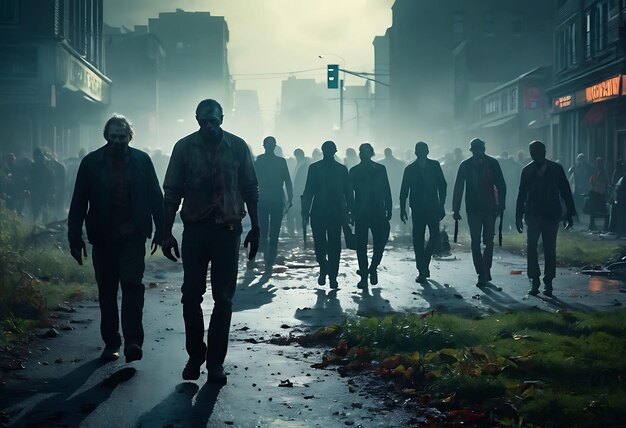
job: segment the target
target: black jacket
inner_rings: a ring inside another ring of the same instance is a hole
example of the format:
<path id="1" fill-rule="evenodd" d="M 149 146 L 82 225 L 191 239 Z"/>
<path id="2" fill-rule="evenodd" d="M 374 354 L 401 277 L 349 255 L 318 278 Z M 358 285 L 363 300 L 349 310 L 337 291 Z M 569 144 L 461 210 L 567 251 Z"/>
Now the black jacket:
<path id="1" fill-rule="evenodd" d="M 506 187 L 501 168 L 497 160 L 491 156 L 485 155 L 484 163 L 482 171 L 477 169 L 474 163 L 475 159 L 472 157 L 465 160 L 460 164 L 457 174 L 453 196 L 453 211 L 460 211 L 461 201 L 464 189 L 466 187 L 466 210 L 468 213 L 481 212 L 499 212 L 505 210 L 506 192 Z"/>
<path id="2" fill-rule="evenodd" d="M 326 220 L 340 223 L 345 221 L 347 212 L 351 212 L 353 206 L 354 198 L 350 182 L 347 168 L 343 165 L 333 160 L 324 159 L 310 165 L 308 170 L 307 179 L 302 197 L 302 215 Z"/>
<path id="3" fill-rule="evenodd" d="M 570 186 L 562 166 L 555 162 L 546 160 L 545 172 L 542 178 L 537 163 L 533 162 L 524 167 L 521 173 L 521 178 L 516 207 L 516 217 L 520 218 L 524 215 L 537 216 L 545 220 L 554 221 L 559 221 L 562 216 L 560 198 L 564 200 L 566 208 L 566 214 L 569 216 L 575 216 L 576 212 Z"/>
<path id="4" fill-rule="evenodd" d="M 421 170 L 416 161 L 407 166 L 404 170 L 400 193 L 400 202 L 403 207 L 403 201 L 410 197 L 409 204 L 412 210 L 424 215 L 429 218 L 437 217 L 441 215 L 441 208 L 445 204 L 445 200 L 447 195 L 447 184 L 441 167 L 438 161 L 431 159 L 426 159 L 425 169 Z"/>
<path id="5" fill-rule="evenodd" d="M 85 221 L 89 243 L 97 245 L 106 241 L 106 234 L 111 232 L 112 223 L 111 211 L 112 205 L 109 172 L 105 157 L 105 145 L 99 149 L 85 156 L 80 164 L 76 179 L 75 186 L 68 217 L 68 237 L 70 246 L 74 247 L 82 238 L 82 226 Z M 131 177 L 130 196 L 133 222 L 138 231 L 148 238 L 152 236 L 152 224 L 154 220 L 155 228 L 154 243 L 161 244 L 163 236 L 164 217 L 163 212 L 163 197 L 153 165 L 149 155 L 142 151 L 129 147 L 128 152 Z"/>
<path id="6" fill-rule="evenodd" d="M 383 165 L 375 162 L 370 162 L 364 163 L 362 162 L 350 169 L 349 174 L 355 197 L 354 201 L 353 218 L 357 219 L 362 218 L 386 219 L 387 215 L 392 213 L 392 199 L 390 187 L 386 169 Z"/>

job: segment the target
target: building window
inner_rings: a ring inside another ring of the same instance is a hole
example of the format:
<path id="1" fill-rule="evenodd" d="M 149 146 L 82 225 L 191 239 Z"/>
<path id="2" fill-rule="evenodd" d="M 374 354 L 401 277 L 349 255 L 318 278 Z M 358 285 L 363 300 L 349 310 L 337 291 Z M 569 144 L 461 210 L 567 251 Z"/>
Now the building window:
<path id="1" fill-rule="evenodd" d="M 464 17 L 462 13 L 455 13 L 453 19 L 453 32 L 456 34 L 463 34 L 464 32 Z"/>
<path id="2" fill-rule="evenodd" d="M 18 0 L 2 0 L 0 3 L 0 24 L 18 24 Z"/>
<path id="3" fill-rule="evenodd" d="M 516 36 L 521 36 L 523 31 L 523 24 L 521 15 L 515 15 L 513 19 L 512 26 L 513 35 Z"/>
<path id="4" fill-rule="evenodd" d="M 569 51 L 568 65 L 571 66 L 576 65 L 577 61 L 576 42 L 576 23 L 572 22 L 569 26 L 568 33 L 568 43 L 569 47 L 568 51 Z"/>
<path id="5" fill-rule="evenodd" d="M 587 11 L 586 14 L 585 40 L 585 58 L 590 58 L 592 54 L 592 16 L 591 11 Z"/>
<path id="6" fill-rule="evenodd" d="M 601 2 L 596 5 L 595 14 L 595 51 L 600 52 L 607 48 L 607 44 L 608 20 L 608 2 Z"/>
<path id="7" fill-rule="evenodd" d="M 489 14 L 487 14 L 486 16 L 485 14 L 484 25 L 484 33 L 485 37 L 495 37 L 495 20 L 493 15 Z"/>

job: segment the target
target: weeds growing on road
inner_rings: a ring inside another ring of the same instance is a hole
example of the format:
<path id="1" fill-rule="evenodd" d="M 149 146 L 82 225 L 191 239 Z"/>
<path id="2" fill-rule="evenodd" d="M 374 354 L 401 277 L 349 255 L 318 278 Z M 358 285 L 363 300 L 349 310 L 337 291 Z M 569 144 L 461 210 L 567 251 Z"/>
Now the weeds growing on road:
<path id="1" fill-rule="evenodd" d="M 626 242 L 618 240 L 603 240 L 596 236 L 591 236 L 573 232 L 569 232 L 561 230 L 558 235 L 557 248 L 557 259 L 559 264 L 565 266 L 576 266 L 580 267 L 590 264 L 596 264 L 603 265 L 608 262 L 616 259 L 617 257 L 626 253 Z M 503 236 L 503 248 L 518 253 L 525 253 L 526 249 L 526 234 L 508 233 Z"/>
<path id="2" fill-rule="evenodd" d="M 78 266 L 63 246 L 54 239 L 50 239 L 46 233 L 35 234 L 36 229 L 15 213 L 0 206 L 0 294 L 0 343 L 2 347 L 9 345 L 15 339 L 27 333 L 35 326 L 37 321 L 45 317 L 47 310 L 56 307 L 65 301 L 92 294 L 94 280 L 92 270 L 87 266 Z"/>
<path id="3" fill-rule="evenodd" d="M 372 368 L 385 378 L 396 380 L 403 392 L 426 406 L 439 408 L 447 418 L 433 423 L 466 422 L 511 426 L 534 424 L 540 426 L 618 426 L 626 417 L 626 334 L 625 311 L 594 313 L 562 312 L 554 314 L 536 310 L 495 315 L 473 320 L 445 314 L 417 315 L 394 315 L 382 318 L 356 318 L 335 329 L 339 341 L 330 355 L 325 356 L 319 367 L 337 364 L 341 373 Z"/>

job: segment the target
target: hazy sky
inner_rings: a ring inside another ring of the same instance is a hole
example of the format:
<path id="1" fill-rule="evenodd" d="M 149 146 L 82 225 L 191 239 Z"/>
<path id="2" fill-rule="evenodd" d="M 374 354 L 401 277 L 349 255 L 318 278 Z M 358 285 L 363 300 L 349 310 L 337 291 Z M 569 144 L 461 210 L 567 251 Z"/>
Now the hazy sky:
<path id="1" fill-rule="evenodd" d="M 391 7 L 394 0 L 105 0 L 105 22 L 110 25 L 132 27 L 136 24 L 146 24 L 149 17 L 157 17 L 159 12 L 168 12 L 180 8 L 186 11 L 209 11 L 213 15 L 225 17 L 230 30 L 229 63 L 236 82 L 237 89 L 258 89 L 262 109 L 265 117 L 273 116 L 280 93 L 280 83 L 286 76 L 269 79 L 252 79 L 241 74 L 284 72 L 317 68 L 323 68 L 319 71 L 297 75 L 301 77 L 313 77 L 325 81 L 325 64 L 332 62 L 342 64 L 341 60 L 331 55 L 321 60 L 317 55 L 331 53 L 344 57 L 346 70 L 373 71 L 374 58 L 372 42 L 375 35 L 382 35 L 391 24 Z M 348 85 L 359 81 L 347 79 Z"/>

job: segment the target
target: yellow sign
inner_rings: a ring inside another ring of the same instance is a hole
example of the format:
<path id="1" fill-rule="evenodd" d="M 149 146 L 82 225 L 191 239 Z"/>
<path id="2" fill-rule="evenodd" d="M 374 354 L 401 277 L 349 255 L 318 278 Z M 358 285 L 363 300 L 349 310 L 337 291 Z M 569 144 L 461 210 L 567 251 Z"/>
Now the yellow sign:
<path id="1" fill-rule="evenodd" d="M 620 87 L 622 76 L 616 76 L 602 82 L 586 88 L 585 93 L 587 103 L 592 103 L 606 100 L 620 95 Z"/>

